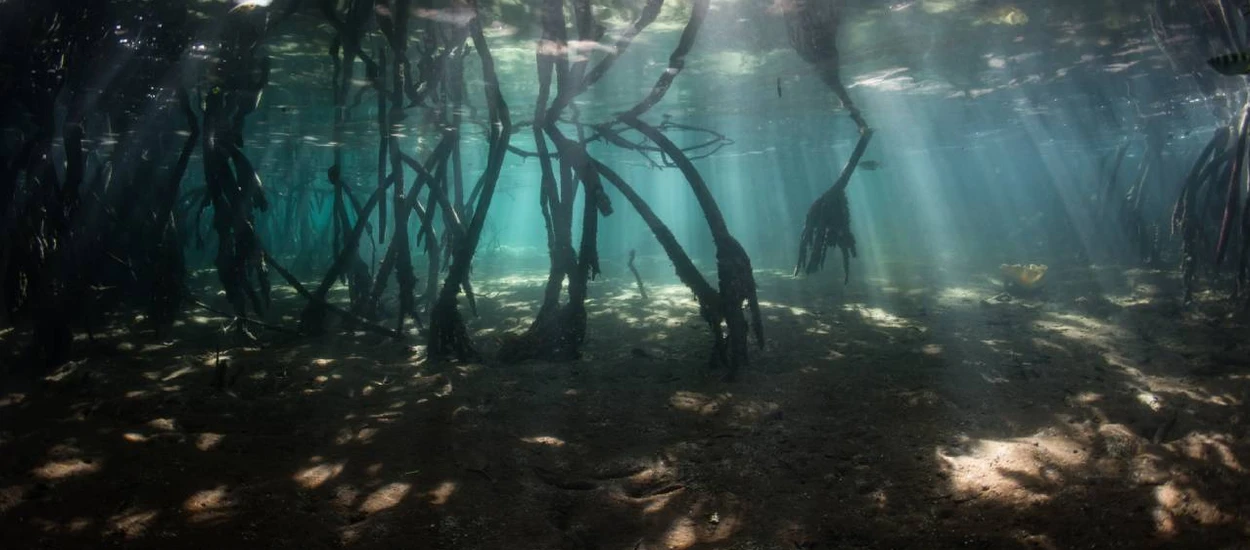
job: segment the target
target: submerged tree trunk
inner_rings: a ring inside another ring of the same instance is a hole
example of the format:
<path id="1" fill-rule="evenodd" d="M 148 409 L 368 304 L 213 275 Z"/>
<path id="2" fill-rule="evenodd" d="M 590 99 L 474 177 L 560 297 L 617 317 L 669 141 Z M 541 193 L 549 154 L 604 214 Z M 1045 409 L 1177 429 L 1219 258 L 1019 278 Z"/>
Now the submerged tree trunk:
<path id="1" fill-rule="evenodd" d="M 248 299 L 257 313 L 263 313 L 268 304 L 269 282 L 257 235 L 254 210 L 266 211 L 268 207 L 258 174 L 242 150 L 245 118 L 257 107 L 269 74 L 269 61 L 262 44 L 266 28 L 266 8 L 248 4 L 231 9 L 224 27 L 219 54 L 210 72 L 208 93 L 204 100 L 203 166 L 207 192 L 200 208 L 213 206 L 213 225 L 218 237 L 218 250 L 215 263 L 219 277 L 234 314 L 241 319 L 246 317 Z M 235 328 L 246 334 L 246 326 L 239 321 Z M 254 274 L 256 278 L 255 287 L 250 277 Z"/>
<path id="2" fill-rule="evenodd" d="M 183 113 L 191 127 L 187 141 L 162 139 L 173 129 L 187 136 L 183 120 L 116 148 L 108 163 L 91 159 L 83 144 L 93 138 L 78 83 L 64 96 L 53 86 L 30 98 L 31 111 L 43 133 L 24 137 L 19 151 L 5 151 L 0 163 L 0 207 L 4 228 L 29 239 L 0 249 L 5 311 L 40 312 L 40 336 L 51 350 L 70 333 L 63 319 L 76 316 L 85 280 L 67 279 L 83 262 L 78 253 L 110 238 L 140 253 L 109 256 L 108 268 L 148 284 L 149 312 L 159 326 L 169 326 L 187 292 L 178 219 L 201 216 L 210 205 L 216 252 L 212 260 L 239 332 L 251 325 L 289 330 L 261 319 L 267 304 L 270 266 L 308 302 L 300 317 L 300 333 L 322 333 L 328 312 L 343 318 L 348 325 L 393 337 L 403 336 L 405 319 L 416 316 L 416 278 L 410 254 L 412 226 L 429 255 L 430 354 L 469 360 L 477 357 L 456 303 L 462 291 L 474 308 L 470 271 L 510 143 L 511 121 L 476 8 L 440 7 L 440 19 L 420 18 L 419 39 L 410 44 L 408 22 L 415 3 L 404 0 L 316 0 L 333 32 L 329 52 L 333 65 L 332 161 L 325 173 L 331 188 L 313 189 L 290 142 L 279 145 L 278 167 L 293 174 L 294 183 L 275 187 L 271 209 L 259 175 L 262 143 L 244 147 L 245 127 L 268 83 L 269 60 L 262 45 L 268 30 L 300 8 L 294 0 L 273 6 L 248 3 L 229 8 L 202 87 L 199 119 L 184 93 L 162 115 Z M 509 358 L 576 359 L 586 335 L 589 282 L 599 273 L 598 220 L 614 211 L 605 186 L 617 188 L 640 213 L 699 300 L 700 311 L 714 336 L 713 365 L 729 365 L 731 377 L 745 360 L 750 325 L 743 308 L 749 308 L 757 336 L 762 335 L 750 261 L 729 231 L 708 187 L 691 162 L 700 153 L 678 147 L 664 132 L 693 129 L 668 122 L 655 126 L 643 121 L 648 111 L 662 100 L 683 67 L 709 9 L 708 0 L 697 0 L 679 42 L 651 91 L 627 112 L 598 126 L 581 122 L 575 100 L 604 77 L 640 33 L 659 16 L 663 0 L 649 0 L 610 50 L 592 48 L 606 36 L 589 0 L 570 0 L 568 15 L 577 40 L 566 37 L 564 0 L 545 0 L 537 62 L 542 88 L 532 124 L 543 172 L 541 203 L 553 259 L 547 292 L 529 343 Z M 679 168 L 693 191 L 717 241 L 718 286 L 710 285 L 667 228 L 625 181 L 587 150 L 589 142 L 599 141 L 663 159 L 663 166 Z M 473 106 L 464 96 L 465 41 L 470 39 L 481 63 L 489 121 L 487 166 L 474 186 L 466 189 L 459 126 Z M 345 148 L 351 137 L 351 112 L 368 93 L 376 93 L 376 152 L 362 164 L 376 165 L 376 177 L 363 184 Z M 297 265 L 318 239 L 331 242 L 330 264 L 315 284 L 306 286 L 264 249 L 260 236 L 284 230 L 299 236 L 272 246 L 274 254 L 295 254 Z M 108 238 L 75 239 L 76 223 L 47 215 L 96 198 L 90 191 L 113 188 L 118 208 L 101 207 L 93 214 L 117 217 Z M 411 131 L 404 109 L 420 107 L 442 139 L 433 151 L 405 152 L 400 135 Z M 195 146 L 202 150 L 204 187 L 180 194 L 181 180 Z M 375 322 L 376 308 L 392 276 L 398 281 L 396 324 Z M 117 185 L 119 166 L 126 169 L 128 181 L 150 181 L 146 202 L 124 200 L 141 193 Z M 353 304 L 344 308 L 328 300 L 332 286 L 347 281 Z M 47 130 L 56 119 L 59 97 L 70 98 L 63 136 Z M 359 246 L 376 229 L 386 252 L 372 259 Z M 64 138 L 65 176 L 59 174 L 56 138 Z M 648 144 L 631 143 L 620 132 L 642 132 Z M 313 225 L 319 210 L 329 218 L 324 231 Z M 697 147 L 716 147 L 729 141 L 713 132 L 716 138 Z M 585 207 L 577 213 L 574 202 L 584 190 Z M 442 265 L 448 265 L 440 287 L 436 282 Z M 61 53 L 51 52 L 42 62 L 52 63 Z M 152 219 L 133 231 L 131 221 Z M 382 259 L 377 273 L 369 273 L 375 259 Z"/>
<path id="3" fill-rule="evenodd" d="M 712 366 L 728 366 L 727 378 L 732 379 L 747 360 L 747 340 L 750 328 L 743 312 L 744 303 L 749 309 L 758 341 L 764 340 L 749 257 L 730 233 L 708 187 L 685 152 L 668 139 L 661 129 L 642 121 L 641 116 L 661 101 L 681 71 L 710 7 L 708 0 L 695 0 L 688 22 L 666 68 L 647 96 L 628 110 L 607 123 L 591 126 L 597 138 L 627 149 L 662 155 L 667 165 L 679 167 L 694 193 L 712 232 L 717 249 L 719 290 L 712 289 L 666 226 L 624 179 L 587 153 L 585 138 L 569 139 L 558 127 L 563 108 L 571 104 L 574 98 L 601 79 L 638 34 L 655 19 L 663 4 L 661 0 L 648 1 L 634 24 L 617 40 L 617 47 L 586 74 L 587 58 L 569 62 L 569 44 L 564 35 L 563 3 L 559 0 L 546 0 L 543 11 L 543 34 L 538 53 L 539 95 L 534 118 L 535 154 L 542 170 L 540 203 L 547 229 L 551 268 L 544 299 L 535 321 L 523 335 L 505 342 L 499 356 L 506 362 L 530 359 L 567 360 L 577 358 L 586 332 L 585 300 L 588 280 L 599 272 L 596 240 L 598 216 L 613 212 L 602 181 L 618 189 L 641 215 L 676 267 L 679 278 L 693 290 L 713 337 Z M 574 2 L 574 13 L 581 41 L 600 40 L 603 29 L 594 25 L 586 1 Z M 574 253 L 571 234 L 573 201 L 579 180 L 586 192 L 580 249 Z M 622 125 L 642 133 L 653 145 L 635 144 L 618 136 Z M 568 303 L 561 304 L 558 297 L 565 277 L 569 281 Z M 559 85 L 555 98 L 548 106 L 553 72 Z M 559 159 L 559 178 L 550 161 L 553 157 Z M 665 122 L 664 128 L 689 128 Z M 716 142 L 697 146 L 717 149 Z M 555 146 L 554 155 L 548 147 L 548 140 Z"/>
<path id="4" fill-rule="evenodd" d="M 1228 125 L 1217 129 L 1194 163 L 1174 205 L 1171 222 L 1172 233 L 1181 237 L 1181 267 L 1184 292 L 1183 301 L 1187 304 L 1192 301 L 1200 269 L 1205 265 L 1214 272 L 1219 268 L 1228 250 L 1236 239 L 1241 241 L 1236 260 L 1234 296 L 1245 296 L 1250 280 L 1246 267 L 1250 259 L 1250 199 L 1241 198 L 1240 188 L 1245 185 L 1244 164 L 1247 160 L 1247 137 L 1250 133 L 1250 102 L 1247 102 Z M 1241 218 L 1240 228 L 1234 227 L 1238 214 Z M 1243 303 L 1250 308 L 1250 296 Z"/>
<path id="5" fill-rule="evenodd" d="M 489 113 L 489 147 L 487 165 L 479 183 L 482 188 L 470 222 L 462 239 L 456 241 L 448 274 L 431 312 L 428 343 L 428 352 L 435 357 L 454 356 L 462 361 L 476 360 L 479 356 L 470 338 L 457 306 L 457 296 L 467 283 L 470 268 L 502 168 L 511 134 L 511 121 L 507 105 L 503 99 L 490 50 L 482 31 L 480 15 L 476 13 L 469 25 L 471 38 L 479 56 L 484 83 L 484 94 Z"/>
<path id="6" fill-rule="evenodd" d="M 540 202 L 546 227 L 551 265 L 542 304 L 534 321 L 522 335 L 506 341 L 500 352 L 501 361 L 510 362 L 537 359 L 562 361 L 580 358 L 580 348 L 586 333 L 585 303 L 589 280 L 599 273 L 597 251 L 598 215 L 611 215 L 611 206 L 598 181 L 598 173 L 590 167 L 582 143 L 572 141 L 563 134 L 557 125 L 563 109 L 584 89 L 586 61 L 570 62 L 563 0 L 545 0 L 541 12 L 543 34 L 536 47 L 539 90 L 533 121 L 533 132 L 541 169 Z M 588 2 L 584 0 L 574 0 L 573 11 L 580 41 L 598 41 L 603 30 L 594 25 Z M 573 248 L 573 210 L 579 182 L 587 189 L 582 221 L 582 234 L 578 251 Z M 560 298 L 561 288 L 568 279 L 568 301 L 562 304 Z M 553 74 L 556 78 L 556 97 L 548 104 L 551 93 Z M 548 140 L 555 146 L 557 153 L 552 155 L 548 146 Z M 552 157 L 558 159 L 558 173 L 552 165 Z"/>

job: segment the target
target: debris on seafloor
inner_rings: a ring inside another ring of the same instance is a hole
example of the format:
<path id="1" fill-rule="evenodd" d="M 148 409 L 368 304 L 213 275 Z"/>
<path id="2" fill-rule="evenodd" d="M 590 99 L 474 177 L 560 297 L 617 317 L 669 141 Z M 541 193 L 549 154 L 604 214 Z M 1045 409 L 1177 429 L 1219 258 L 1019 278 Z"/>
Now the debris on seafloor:
<path id="1" fill-rule="evenodd" d="M 986 298 L 981 301 L 982 305 L 994 305 L 1012 302 L 1013 298 L 1009 293 L 1004 292 L 988 298 Z"/>
<path id="2" fill-rule="evenodd" d="M 1001 274 L 1004 278 L 1007 290 L 1035 291 L 1041 287 L 1048 267 L 1042 264 L 1002 264 L 999 269 Z"/>

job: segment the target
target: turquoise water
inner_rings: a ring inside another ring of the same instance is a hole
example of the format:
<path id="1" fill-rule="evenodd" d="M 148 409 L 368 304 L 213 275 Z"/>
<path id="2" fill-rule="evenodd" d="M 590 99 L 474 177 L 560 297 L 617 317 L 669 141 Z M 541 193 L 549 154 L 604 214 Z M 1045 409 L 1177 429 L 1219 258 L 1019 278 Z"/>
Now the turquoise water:
<path id="1" fill-rule="evenodd" d="M 14 238 L 6 252 L 8 316 L 31 319 L 44 303 L 72 304 L 85 287 L 121 288 L 117 303 L 141 303 L 157 280 L 193 270 L 217 270 L 235 313 L 261 312 L 265 288 L 287 284 L 263 264 L 288 264 L 301 279 L 335 281 L 396 300 L 386 256 L 409 258 L 429 309 L 457 252 L 477 278 L 550 270 L 552 243 L 544 217 L 540 145 L 554 152 L 561 135 L 632 186 L 706 278 L 717 280 L 717 256 L 735 239 L 756 269 L 788 270 L 799 262 L 799 243 L 810 208 L 846 169 L 846 205 L 857 254 L 845 277 L 863 280 L 891 262 L 924 265 L 953 277 L 993 272 L 1002 264 L 1178 266 L 1182 253 L 1171 219 L 1183 183 L 1214 130 L 1233 126 L 1245 79 L 1216 74 L 1205 61 L 1235 45 L 1244 28 L 1236 5 L 943 0 L 810 2 L 748 0 L 592 3 L 566 6 L 563 23 L 542 23 L 542 3 L 501 1 L 477 6 L 445 2 L 106 2 L 86 8 L 6 2 L 5 66 L 15 77 L 4 89 L 5 225 Z M 594 181 L 554 154 L 549 158 L 566 209 L 572 258 L 599 259 L 617 277 L 630 251 L 660 267 L 674 258 L 615 187 Z M 633 112 L 687 155 L 713 201 L 701 205 L 680 164 L 620 115 L 654 92 L 658 100 Z M 510 111 L 509 148 L 496 177 L 488 170 L 494 85 Z M 562 101 L 540 144 L 532 131 L 544 63 L 555 70 L 543 109 Z M 601 184 L 613 208 L 600 211 L 595 238 L 582 243 L 584 198 Z M 873 133 L 862 158 L 849 163 L 860 133 L 850 114 L 857 109 Z M 1223 232 L 1213 201 L 1194 243 Z M 459 131 L 448 161 L 429 161 L 447 130 Z M 399 228 L 394 211 L 417 188 L 414 214 Z M 834 249 L 817 278 L 841 276 L 840 251 Z M 440 190 L 435 195 L 411 164 L 428 162 Z M 803 40 L 824 46 L 823 61 L 800 55 Z M 420 212 L 427 212 L 438 251 L 428 250 Z M 708 216 L 723 216 L 726 238 L 715 238 Z M 484 206 L 481 233 L 469 239 L 478 204 Z M 589 72 L 602 76 L 583 90 L 573 83 Z M 480 182 L 492 197 L 487 209 L 474 189 Z M 48 224 L 50 212 L 66 212 L 66 225 Z M 833 79 L 846 88 L 850 105 L 837 99 Z M 47 276 L 55 282 L 40 292 L 29 282 Z M 379 186 L 386 187 L 375 210 L 366 204 Z M 389 251 L 396 236 L 408 235 L 404 250 Z M 50 243 L 65 245 L 51 256 L 37 251 Z M 676 283 L 670 269 L 649 274 Z M 790 36 L 804 24 L 808 39 Z M 483 70 L 487 52 L 495 74 Z"/>

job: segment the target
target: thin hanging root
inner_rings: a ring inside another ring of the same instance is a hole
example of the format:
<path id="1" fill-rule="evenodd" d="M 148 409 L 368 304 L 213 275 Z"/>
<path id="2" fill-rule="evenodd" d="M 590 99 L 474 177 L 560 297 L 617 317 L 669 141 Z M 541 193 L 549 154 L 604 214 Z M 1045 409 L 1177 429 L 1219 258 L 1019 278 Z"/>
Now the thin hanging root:
<path id="1" fill-rule="evenodd" d="M 845 193 L 845 189 L 852 173 L 870 142 L 873 132 L 869 130 L 860 135 L 858 143 L 842 173 L 832 186 L 813 203 L 809 210 L 801 237 L 797 261 L 794 275 L 801 273 L 811 274 L 820 270 L 823 266 L 828 248 L 837 247 L 841 250 L 844 262 L 844 284 L 849 281 L 849 258 L 857 256 L 856 241 L 850 227 L 849 204 Z"/>
<path id="2" fill-rule="evenodd" d="M 1204 263 L 1218 268 L 1223 255 L 1235 236 L 1242 235 L 1242 241 L 1236 266 L 1235 297 L 1247 288 L 1245 267 L 1250 255 L 1247 239 L 1250 235 L 1246 216 L 1250 211 L 1242 201 L 1237 188 L 1244 184 L 1246 145 L 1247 117 L 1250 112 L 1250 103 L 1246 103 L 1230 123 L 1217 129 L 1194 163 L 1176 201 L 1171 218 L 1172 235 L 1179 234 L 1181 241 L 1181 268 L 1184 293 L 1183 302 L 1187 304 L 1192 302 L 1199 269 Z M 1235 231 L 1230 221 L 1240 211 L 1243 217 L 1241 231 Z"/>
<path id="3" fill-rule="evenodd" d="M 849 113 L 859 132 L 859 138 L 856 147 L 841 173 L 830 188 L 815 201 L 810 208 L 801 234 L 797 261 L 794 274 L 815 272 L 823 267 L 827 249 L 836 246 L 841 250 L 844 263 L 844 284 L 849 281 L 849 260 L 857 255 L 855 238 L 850 227 L 850 215 L 845 190 L 874 133 L 849 95 L 839 76 L 839 58 L 836 46 L 839 17 L 834 3 L 810 2 L 791 6 L 784 15 L 791 44 L 799 55 L 812 66 Z"/>
<path id="4" fill-rule="evenodd" d="M 433 190 L 438 185 L 428 167 L 423 167 L 413 159 L 399 152 L 397 140 L 390 145 L 394 150 L 392 156 L 392 181 L 402 181 L 400 162 L 406 162 L 420 168 L 417 172 L 417 178 L 408 193 L 396 205 L 396 234 L 404 233 L 398 242 L 392 241 L 376 274 L 368 300 L 353 309 L 353 313 L 360 315 L 366 311 L 375 311 L 389 277 L 393 270 L 398 269 L 400 279 L 412 278 L 411 283 L 415 285 L 415 276 L 411 274 L 411 265 L 410 260 L 406 264 L 399 258 L 400 250 L 408 250 L 407 222 L 411 212 L 417 212 L 422 226 L 418 230 L 418 243 L 424 233 L 432 231 L 430 227 L 431 218 L 425 215 L 419 200 L 420 191 L 423 186 L 428 186 Z M 426 163 L 431 167 L 446 160 L 452 149 L 456 136 L 450 133 L 444 135 L 443 139 L 431 154 Z M 398 315 L 401 324 L 406 313 L 416 314 L 411 304 L 402 304 Z M 401 296 L 406 292 L 401 281 Z M 397 330 L 403 331 L 401 325 Z M 397 185 L 396 190 L 402 189 Z"/>
<path id="5" fill-rule="evenodd" d="M 1215 254 L 1215 261 L 1218 266 L 1222 261 L 1232 233 L 1232 227 L 1240 202 L 1240 190 L 1243 183 L 1241 178 L 1246 160 L 1248 132 L 1250 134 L 1250 103 L 1243 107 L 1241 119 L 1238 129 L 1238 138 L 1236 148 L 1234 152 L 1232 173 L 1227 185 L 1227 194 L 1225 202 L 1224 212 L 1220 226 L 1219 237 Z"/>
<path id="6" fill-rule="evenodd" d="M 648 297 L 641 277 L 637 269 L 634 264 L 636 254 L 635 250 L 631 249 L 629 255 L 627 264 L 629 269 L 634 276 L 641 297 L 643 301 L 647 301 Z"/>
<path id="7" fill-rule="evenodd" d="M 322 306 L 330 306 L 325 297 L 333 283 L 341 274 L 346 273 L 353 259 L 358 260 L 357 252 L 360 240 L 369 217 L 387 189 L 385 185 L 376 189 L 362 208 L 350 234 L 345 241 L 342 249 L 320 283 L 315 292 L 309 295 L 310 302 L 302 314 L 302 322 L 308 325 L 301 328 L 304 332 L 316 333 L 321 330 L 322 316 Z M 388 178 L 387 183 L 394 184 L 394 178 Z M 266 254 L 266 259 L 272 259 Z"/>
<path id="8" fill-rule="evenodd" d="M 265 261 L 302 296 L 310 302 L 327 309 L 370 331 L 396 339 L 402 339 L 402 334 L 398 332 L 376 324 L 343 309 L 321 298 L 315 296 L 310 292 L 286 269 L 279 264 L 267 252 L 263 252 Z"/>
<path id="9" fill-rule="evenodd" d="M 232 317 L 246 325 L 252 325 L 261 327 L 276 332 L 292 335 L 296 335 L 300 334 L 298 330 L 272 324 L 245 316 L 236 316 L 222 311 L 209 305 L 197 297 L 188 289 L 184 288 L 184 292 L 188 300 L 193 304 L 205 310 L 220 316 L 229 318 Z"/>

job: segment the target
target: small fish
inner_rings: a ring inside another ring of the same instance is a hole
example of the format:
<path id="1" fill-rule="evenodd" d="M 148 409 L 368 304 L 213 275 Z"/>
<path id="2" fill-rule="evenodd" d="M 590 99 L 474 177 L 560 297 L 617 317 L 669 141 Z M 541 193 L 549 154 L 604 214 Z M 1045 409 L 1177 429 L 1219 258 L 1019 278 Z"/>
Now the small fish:
<path id="1" fill-rule="evenodd" d="M 1234 76 L 1250 74 L 1250 52 L 1235 52 L 1210 58 L 1207 62 L 1214 70 L 1224 75 Z"/>
<path id="2" fill-rule="evenodd" d="M 782 78 L 778 77 L 776 83 L 776 87 L 777 95 L 780 99 L 782 96 L 782 92 L 781 79 Z"/>
<path id="3" fill-rule="evenodd" d="M 859 162 L 859 166 L 865 170 L 873 171 L 879 169 L 881 166 L 881 162 L 874 160 L 867 160 Z"/>

